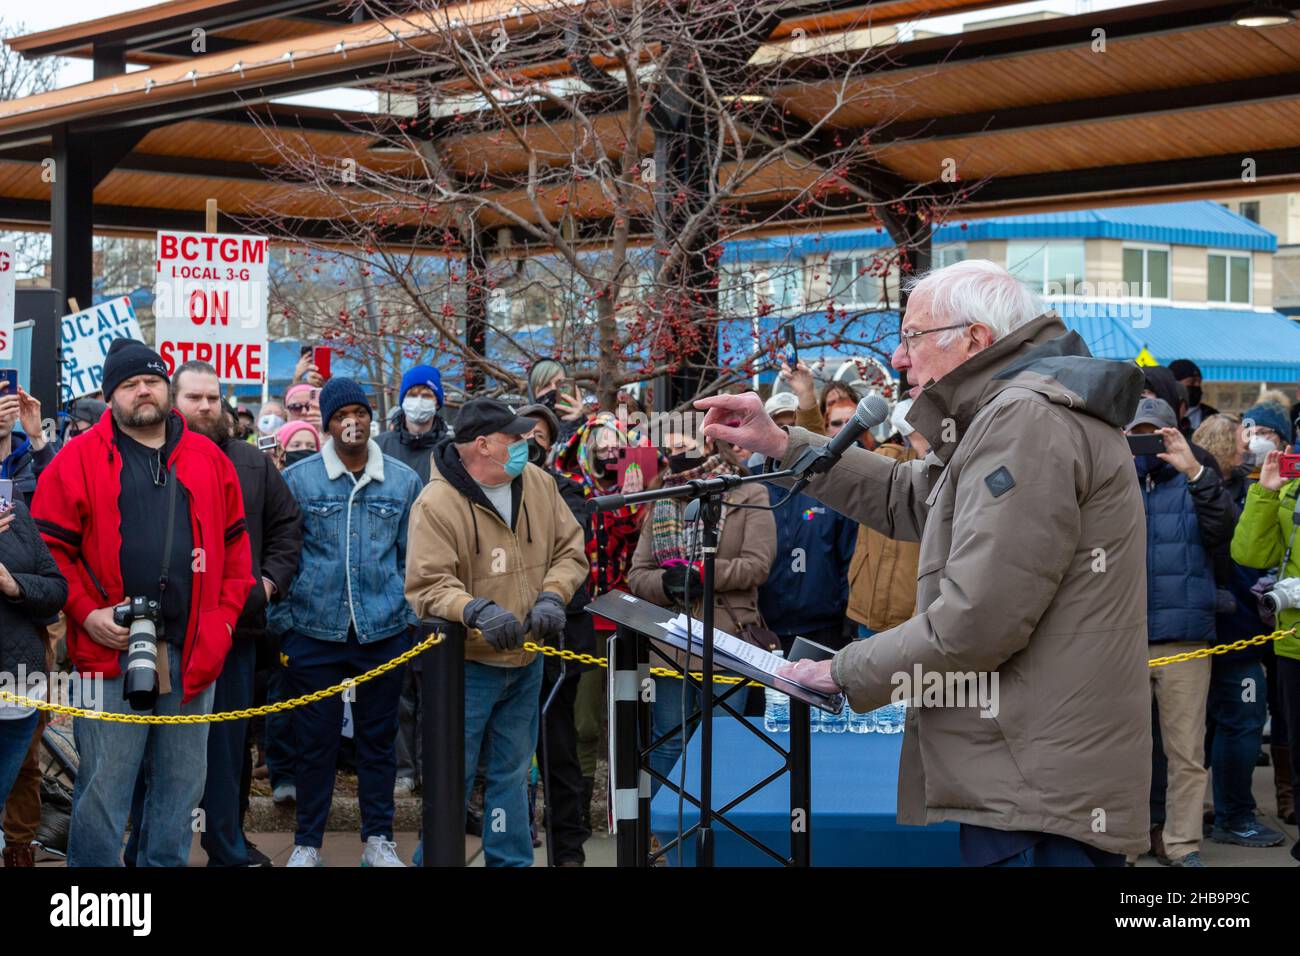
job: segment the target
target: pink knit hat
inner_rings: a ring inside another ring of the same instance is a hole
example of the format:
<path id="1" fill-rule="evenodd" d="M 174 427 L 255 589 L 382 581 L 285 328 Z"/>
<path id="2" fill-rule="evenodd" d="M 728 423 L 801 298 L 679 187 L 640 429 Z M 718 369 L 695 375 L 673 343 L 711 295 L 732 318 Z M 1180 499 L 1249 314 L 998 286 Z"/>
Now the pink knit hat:
<path id="1" fill-rule="evenodd" d="M 295 421 L 284 424 L 276 433 L 277 440 L 282 448 L 287 448 L 288 443 L 295 434 L 304 430 L 311 433 L 315 440 L 317 449 L 321 448 L 321 440 L 317 429 L 307 421 Z"/>
<path id="2" fill-rule="evenodd" d="M 285 402 L 286 406 L 294 401 L 294 396 L 301 392 L 301 401 L 305 402 L 310 400 L 310 394 L 316 387 L 306 383 L 299 383 L 292 386 L 286 391 L 285 398 Z"/>

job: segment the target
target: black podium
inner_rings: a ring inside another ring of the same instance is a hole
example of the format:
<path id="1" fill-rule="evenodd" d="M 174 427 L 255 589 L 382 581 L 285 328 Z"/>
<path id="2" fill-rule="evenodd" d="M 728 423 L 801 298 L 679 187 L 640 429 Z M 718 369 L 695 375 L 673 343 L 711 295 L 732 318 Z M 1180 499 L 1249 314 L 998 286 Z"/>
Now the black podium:
<path id="1" fill-rule="evenodd" d="M 619 867 L 649 867 L 699 830 L 698 821 L 653 854 L 650 847 L 651 782 L 657 779 L 700 811 L 700 821 L 710 820 L 729 829 L 779 863 L 789 866 L 811 866 L 811 774 L 810 707 L 836 713 L 843 704 L 842 695 L 825 695 L 769 673 L 729 655 L 718 654 L 718 666 L 746 680 L 716 692 L 688 673 L 683 678 L 699 688 L 700 706 L 686 718 L 689 725 L 702 709 L 719 705 L 784 758 L 783 765 L 720 808 L 704 807 L 696 796 L 685 792 L 672 780 L 657 774 L 647 762 L 651 752 L 670 738 L 682 733 L 681 723 L 652 740 L 651 706 L 652 700 L 651 653 L 675 670 L 678 664 L 653 643 L 652 639 L 699 655 L 698 642 L 688 649 L 688 639 L 665 626 L 678 614 L 622 592 L 608 592 L 589 603 L 587 610 L 613 621 L 617 627 L 606 648 L 609 665 L 609 730 L 611 745 L 611 806 Z M 784 774 L 789 774 L 791 825 L 789 855 L 767 846 L 726 817 L 731 809 Z M 751 679 L 789 695 L 791 726 L 788 750 L 782 748 L 767 735 L 754 728 L 728 700 L 745 688 Z M 701 753 L 701 768 L 711 768 L 710 755 Z"/>

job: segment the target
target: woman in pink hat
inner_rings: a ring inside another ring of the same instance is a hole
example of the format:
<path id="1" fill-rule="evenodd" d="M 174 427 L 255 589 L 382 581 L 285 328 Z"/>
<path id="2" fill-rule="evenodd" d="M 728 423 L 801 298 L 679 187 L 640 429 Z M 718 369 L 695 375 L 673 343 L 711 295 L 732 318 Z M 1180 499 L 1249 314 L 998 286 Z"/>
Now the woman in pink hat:
<path id="1" fill-rule="evenodd" d="M 278 442 L 276 454 L 277 465 L 282 470 L 301 460 L 319 452 L 321 443 L 319 433 L 308 421 L 292 421 L 282 426 L 276 433 Z"/>
<path id="2" fill-rule="evenodd" d="M 321 416 L 319 399 L 320 389 L 307 383 L 300 383 L 290 387 L 286 392 L 285 401 L 289 422 L 304 421 L 310 423 L 316 430 L 318 435 L 321 428 Z"/>

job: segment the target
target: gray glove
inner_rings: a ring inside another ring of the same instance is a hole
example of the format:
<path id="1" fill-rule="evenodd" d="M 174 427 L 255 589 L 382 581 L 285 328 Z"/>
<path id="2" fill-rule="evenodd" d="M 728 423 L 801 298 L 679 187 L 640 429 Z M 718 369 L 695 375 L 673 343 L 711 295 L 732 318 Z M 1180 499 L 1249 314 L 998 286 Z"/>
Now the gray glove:
<path id="1" fill-rule="evenodd" d="M 462 617 L 464 623 L 467 627 L 480 629 L 485 640 L 497 650 L 504 651 L 517 649 L 522 645 L 525 635 L 525 628 L 514 615 L 486 598 L 475 598 L 465 606 Z"/>
<path id="2" fill-rule="evenodd" d="M 543 640 L 555 637 L 563 633 L 566 623 L 565 605 L 561 597 L 553 592 L 541 592 L 529 614 L 525 627 L 538 638 Z"/>

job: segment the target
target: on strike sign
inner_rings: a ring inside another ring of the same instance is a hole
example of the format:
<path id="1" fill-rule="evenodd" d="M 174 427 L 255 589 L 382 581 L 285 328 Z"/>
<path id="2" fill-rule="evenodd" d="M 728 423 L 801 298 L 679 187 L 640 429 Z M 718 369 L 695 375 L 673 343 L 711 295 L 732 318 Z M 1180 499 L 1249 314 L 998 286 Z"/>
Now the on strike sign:
<path id="1" fill-rule="evenodd" d="M 155 292 L 156 346 L 171 375 L 184 361 L 197 360 L 211 363 L 224 383 L 260 383 L 266 373 L 267 327 L 268 239 L 256 236 L 159 231 L 157 238 L 157 272 Z"/>
<path id="2" fill-rule="evenodd" d="M 16 245 L 11 241 L 0 242 L 0 359 L 12 358 L 15 329 L 16 286 Z"/>
<path id="3" fill-rule="evenodd" d="M 108 350 L 116 338 L 127 338 L 144 341 L 130 297 L 121 296 L 64 317 L 61 324 L 62 398 L 64 402 L 102 389 L 103 363 Z"/>

